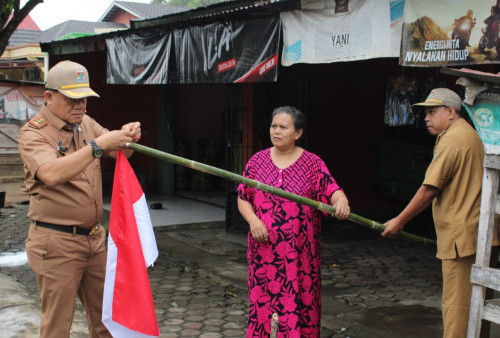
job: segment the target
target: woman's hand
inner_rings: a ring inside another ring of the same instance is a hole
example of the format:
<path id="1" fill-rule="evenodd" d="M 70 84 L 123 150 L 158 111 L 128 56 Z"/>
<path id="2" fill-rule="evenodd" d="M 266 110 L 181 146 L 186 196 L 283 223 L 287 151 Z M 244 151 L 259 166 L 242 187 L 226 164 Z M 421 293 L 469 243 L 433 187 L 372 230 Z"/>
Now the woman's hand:
<path id="1" fill-rule="evenodd" d="M 269 237 L 267 229 L 263 222 L 257 217 L 253 209 L 253 206 L 248 201 L 242 200 L 239 196 L 237 200 L 238 204 L 238 208 L 242 216 L 246 220 L 250 227 L 250 231 L 255 241 L 259 242 L 263 242 L 267 241 Z"/>
<path id="2" fill-rule="evenodd" d="M 251 234 L 255 241 L 260 242 L 266 242 L 269 238 L 267 229 L 264 224 L 260 219 L 256 219 L 250 223 L 249 222 Z"/>
<path id="3" fill-rule="evenodd" d="M 336 190 L 332 195 L 331 201 L 333 206 L 336 208 L 336 212 L 334 216 L 338 219 L 340 220 L 344 220 L 345 219 L 349 216 L 350 212 L 350 208 L 348 200 L 345 194 L 342 190 Z"/>

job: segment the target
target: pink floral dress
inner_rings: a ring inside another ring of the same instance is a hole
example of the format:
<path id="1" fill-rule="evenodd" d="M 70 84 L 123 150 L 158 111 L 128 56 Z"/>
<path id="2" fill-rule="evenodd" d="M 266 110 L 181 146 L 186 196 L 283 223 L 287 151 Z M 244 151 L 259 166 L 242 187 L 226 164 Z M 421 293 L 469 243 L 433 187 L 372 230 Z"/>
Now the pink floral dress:
<path id="1" fill-rule="evenodd" d="M 256 242 L 249 231 L 247 256 L 248 262 L 249 317 L 247 337 L 268 337 L 270 332 L 271 315 L 276 312 L 279 316 L 279 330 L 278 337 L 320 337 L 321 306 L 320 235 L 322 213 L 315 209 L 241 184 L 238 188 L 238 197 L 253 204 L 254 211 L 266 226 L 269 234 L 269 241 L 262 243 Z M 329 205 L 332 193 L 340 188 L 331 175 L 324 162 L 316 155 L 305 150 L 298 160 L 285 169 L 279 169 L 271 159 L 270 149 L 266 149 L 255 154 L 247 164 L 244 176 Z"/>

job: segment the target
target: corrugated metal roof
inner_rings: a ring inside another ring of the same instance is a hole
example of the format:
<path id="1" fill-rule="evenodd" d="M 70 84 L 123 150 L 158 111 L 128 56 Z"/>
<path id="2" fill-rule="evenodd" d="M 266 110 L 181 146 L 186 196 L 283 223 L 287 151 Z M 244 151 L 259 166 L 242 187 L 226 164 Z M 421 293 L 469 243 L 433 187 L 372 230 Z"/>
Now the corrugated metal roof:
<path id="1" fill-rule="evenodd" d="M 455 69 L 446 67 L 442 67 L 441 70 L 442 73 L 459 77 L 465 77 L 481 82 L 486 82 L 498 85 L 500 82 L 500 74 L 497 74 L 486 72 L 465 68 Z"/>
<path id="2" fill-rule="evenodd" d="M 44 31 L 36 30 L 24 29 L 21 26 L 14 32 L 9 40 L 8 46 L 11 47 L 31 43 L 36 43 L 50 41 L 55 41 L 75 33 L 91 34 L 108 29 L 125 29 L 129 26 L 119 23 L 115 23 L 106 21 L 96 22 L 69 20 L 60 24 L 54 26 Z M 111 12 L 115 13 L 119 8 L 129 12 L 141 18 L 152 18 L 164 15 L 188 10 L 190 7 L 152 4 L 136 3 L 124 1 L 115 1 L 105 14 L 105 17 L 112 16 Z"/>
<path id="3" fill-rule="evenodd" d="M 138 3 L 122 1 L 114 1 L 108 9 L 103 15 L 99 21 L 105 22 L 109 22 L 113 17 L 119 10 L 123 10 L 135 16 L 139 19 L 145 19 L 154 18 L 170 14 L 189 10 L 189 7 L 181 6 L 166 5 L 156 4 L 150 4 Z"/>
<path id="4" fill-rule="evenodd" d="M 70 20 L 52 27 L 42 33 L 41 40 L 36 42 L 45 41 L 52 41 L 57 40 L 68 35 L 72 33 L 94 33 L 100 29 L 110 28 L 123 29 L 128 28 L 126 25 L 117 23 L 107 22 L 92 22 L 84 21 Z"/>
<path id="5" fill-rule="evenodd" d="M 260 14 L 294 10 L 301 8 L 301 0 L 229 0 L 224 2 L 219 3 L 203 7 L 199 7 L 188 11 L 166 15 L 162 17 L 142 20 L 135 20 L 131 21 L 131 28 L 139 28 L 166 25 L 177 25 L 181 23 L 191 24 L 199 22 L 212 21 L 216 21 L 222 17 L 252 14 L 253 13 L 260 13 Z"/>
<path id="6" fill-rule="evenodd" d="M 37 44 L 43 41 L 55 41 L 74 33 L 95 34 L 108 29 L 126 29 L 129 27 L 123 24 L 104 22 L 90 22 L 84 21 L 70 20 L 52 27 L 44 31 L 35 30 L 17 29 L 14 31 L 9 40 L 8 47 L 13 47 L 26 44 L 35 43 Z"/>
<path id="7" fill-rule="evenodd" d="M 165 26 L 174 27 L 184 26 L 190 24 L 203 24 L 209 22 L 215 22 L 222 19 L 226 20 L 228 19 L 242 16 L 249 17 L 249 15 L 263 15 L 285 11 L 300 9 L 300 0 L 234 0 L 220 3 L 183 12 L 168 15 L 158 18 L 139 21 L 132 21 L 132 28 L 122 31 L 59 41 L 41 42 L 41 51 L 48 52 L 53 55 L 61 55 L 75 53 L 90 52 L 106 49 L 105 39 L 110 37 L 150 31 L 161 31 L 165 29 Z"/>

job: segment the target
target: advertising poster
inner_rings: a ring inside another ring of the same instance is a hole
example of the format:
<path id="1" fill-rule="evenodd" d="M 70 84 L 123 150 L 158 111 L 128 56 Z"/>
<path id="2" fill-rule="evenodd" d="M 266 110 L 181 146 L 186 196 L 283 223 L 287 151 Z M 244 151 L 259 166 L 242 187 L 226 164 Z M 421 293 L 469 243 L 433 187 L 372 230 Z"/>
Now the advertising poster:
<path id="1" fill-rule="evenodd" d="M 283 53 L 281 62 L 285 67 L 297 63 L 325 63 L 343 61 L 351 61 L 383 57 L 399 57 L 402 17 L 404 1 L 374 0 L 302 0 L 302 10 L 281 13 L 283 29 Z"/>
<path id="2" fill-rule="evenodd" d="M 405 66 L 450 66 L 492 63 L 500 63 L 500 3 L 495 0 L 405 0 L 401 52 L 399 64 Z"/>
<path id="3" fill-rule="evenodd" d="M 488 89 L 478 94 L 474 102 L 474 106 L 465 105 L 467 111 L 480 137 L 484 144 L 486 153 L 498 155 L 500 154 L 500 91 L 496 89 Z"/>
<path id="4" fill-rule="evenodd" d="M 176 74 L 179 83 L 222 83 L 276 81 L 280 32 L 280 19 L 278 15 L 272 15 L 252 20 L 231 20 L 223 22 L 219 22 L 203 26 L 191 26 L 174 31 L 175 41 L 175 57 L 177 70 Z"/>

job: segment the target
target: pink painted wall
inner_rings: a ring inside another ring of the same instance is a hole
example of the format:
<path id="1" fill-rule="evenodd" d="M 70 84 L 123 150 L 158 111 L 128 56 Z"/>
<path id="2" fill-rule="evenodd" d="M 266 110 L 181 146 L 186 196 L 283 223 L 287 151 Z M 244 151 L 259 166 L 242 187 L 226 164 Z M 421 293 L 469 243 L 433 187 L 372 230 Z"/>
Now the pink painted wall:
<path id="1" fill-rule="evenodd" d="M 139 18 L 129 13 L 122 10 L 119 10 L 112 18 L 110 21 L 116 23 L 121 23 L 130 26 L 130 20 L 134 20 Z"/>

